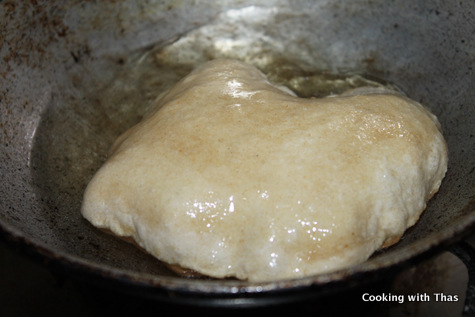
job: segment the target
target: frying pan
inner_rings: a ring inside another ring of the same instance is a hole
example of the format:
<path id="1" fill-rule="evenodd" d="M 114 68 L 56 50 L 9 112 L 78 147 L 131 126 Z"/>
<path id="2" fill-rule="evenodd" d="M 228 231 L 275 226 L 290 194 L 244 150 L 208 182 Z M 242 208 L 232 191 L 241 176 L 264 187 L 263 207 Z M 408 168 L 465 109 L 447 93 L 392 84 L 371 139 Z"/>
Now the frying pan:
<path id="1" fill-rule="evenodd" d="M 222 305 L 257 305 L 325 294 L 383 277 L 393 271 L 441 251 L 472 232 L 475 222 L 475 4 L 471 1 L 328 1 L 221 1 L 102 1 L 98 2 L 78 1 L 0 1 L 0 148 L 0 227 L 3 237 L 35 254 L 53 266 L 104 285 L 147 297 L 197 304 Z M 149 101 L 196 65 L 205 60 L 223 56 L 239 58 L 264 69 L 284 60 L 307 73 L 322 71 L 333 73 L 353 72 L 375 77 L 393 84 L 409 96 L 429 108 L 440 120 L 449 150 L 448 171 L 438 194 L 433 197 L 417 224 L 409 229 L 398 244 L 373 256 L 366 263 L 335 272 L 291 280 L 261 283 L 231 280 L 189 279 L 176 276 L 161 263 L 129 244 L 93 228 L 80 216 L 79 209 L 86 184 L 105 159 L 110 145 L 119 134 L 139 120 Z M 152 86 L 141 85 L 130 65 L 142 65 L 144 70 L 153 69 L 158 74 Z"/>

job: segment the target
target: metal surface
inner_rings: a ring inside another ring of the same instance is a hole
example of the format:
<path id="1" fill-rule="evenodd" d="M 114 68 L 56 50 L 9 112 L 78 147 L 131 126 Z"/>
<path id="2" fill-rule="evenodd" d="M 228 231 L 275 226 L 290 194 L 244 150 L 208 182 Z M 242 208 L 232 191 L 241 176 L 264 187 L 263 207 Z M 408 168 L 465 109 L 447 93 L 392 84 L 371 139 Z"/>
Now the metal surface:
<path id="1" fill-rule="evenodd" d="M 259 1 L 192 1 L 150 1 L 146 3 L 133 1 L 89 2 L 25 2 L 1 1 L 0 6 L 0 158 L 0 229 L 8 241 L 17 242 L 54 265 L 101 283 L 148 297 L 210 305 L 255 305 L 299 299 L 338 291 L 356 284 L 380 278 L 386 274 L 443 249 L 472 231 L 475 223 L 475 77 L 473 71 L 475 60 L 475 3 L 468 1 L 449 3 L 442 1 Z M 160 263 L 131 245 L 98 231 L 81 218 L 79 211 L 83 191 L 88 181 L 105 158 L 108 148 L 117 135 L 139 120 L 149 100 L 200 61 L 221 56 L 241 58 L 266 70 L 284 61 L 296 65 L 304 71 L 358 72 L 393 83 L 409 96 L 427 106 L 440 120 L 449 149 L 449 169 L 439 192 L 429 203 L 419 222 L 405 234 L 401 242 L 360 265 L 338 272 L 294 280 L 258 284 L 231 280 L 197 280 L 177 278 Z M 144 61 L 160 71 L 160 80 L 149 87 L 126 81 L 135 77 L 130 65 Z M 141 57 L 158 53 L 152 60 Z M 136 108 L 137 103 L 146 105 Z"/>

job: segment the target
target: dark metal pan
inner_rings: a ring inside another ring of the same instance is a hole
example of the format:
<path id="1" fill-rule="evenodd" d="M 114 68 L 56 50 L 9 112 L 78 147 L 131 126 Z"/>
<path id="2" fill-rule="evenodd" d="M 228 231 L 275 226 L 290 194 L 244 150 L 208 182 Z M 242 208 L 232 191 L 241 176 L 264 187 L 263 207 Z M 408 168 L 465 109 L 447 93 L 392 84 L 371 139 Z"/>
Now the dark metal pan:
<path id="1" fill-rule="evenodd" d="M 475 222 L 475 3 L 471 1 L 274 1 L 180 2 L 173 1 L 29 2 L 0 1 L 0 194 L 0 230 L 7 240 L 20 245 L 55 266 L 92 281 L 144 296 L 174 301 L 214 305 L 256 305 L 294 300 L 338 291 L 357 284 L 381 278 L 391 272 L 442 250 L 472 232 Z M 264 67 L 282 59 L 306 71 L 357 72 L 395 84 L 410 97 L 427 106 L 440 120 L 449 150 L 449 168 L 439 192 L 429 203 L 419 222 L 407 232 L 399 243 L 360 265 L 336 272 L 293 280 L 263 283 L 229 280 L 188 279 L 177 277 L 162 264 L 129 244 L 97 230 L 82 219 L 79 211 L 85 185 L 105 159 L 108 148 L 117 135 L 139 120 L 145 108 L 137 108 L 137 104 L 144 104 L 202 60 L 222 56 L 236 57 Z M 143 87 L 135 82 L 129 83 L 134 74 L 129 68 L 130 63 L 154 67 L 163 73 L 152 87 Z M 173 48 L 165 55 L 160 55 L 167 46 Z"/>

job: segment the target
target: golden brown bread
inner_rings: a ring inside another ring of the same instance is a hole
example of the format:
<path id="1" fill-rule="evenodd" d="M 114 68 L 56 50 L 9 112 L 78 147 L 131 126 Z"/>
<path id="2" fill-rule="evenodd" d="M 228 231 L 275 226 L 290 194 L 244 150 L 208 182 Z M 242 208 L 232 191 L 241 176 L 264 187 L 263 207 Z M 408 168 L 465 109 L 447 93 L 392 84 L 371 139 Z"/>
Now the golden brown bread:
<path id="1" fill-rule="evenodd" d="M 234 277 L 256 281 L 292 278 L 331 271 L 363 262 L 375 251 L 398 241 L 406 229 L 415 223 L 424 209 L 427 200 L 438 190 L 447 168 L 447 150 L 437 119 L 418 103 L 396 93 L 378 89 L 353 91 L 340 96 L 317 99 L 300 99 L 269 83 L 262 73 L 253 67 L 234 60 L 215 60 L 199 67 L 157 100 L 154 109 L 138 124 L 120 136 L 111 150 L 111 155 L 89 184 L 84 197 L 82 214 L 97 227 L 109 229 L 117 235 L 130 237 L 148 252 L 165 262 L 215 277 Z"/>

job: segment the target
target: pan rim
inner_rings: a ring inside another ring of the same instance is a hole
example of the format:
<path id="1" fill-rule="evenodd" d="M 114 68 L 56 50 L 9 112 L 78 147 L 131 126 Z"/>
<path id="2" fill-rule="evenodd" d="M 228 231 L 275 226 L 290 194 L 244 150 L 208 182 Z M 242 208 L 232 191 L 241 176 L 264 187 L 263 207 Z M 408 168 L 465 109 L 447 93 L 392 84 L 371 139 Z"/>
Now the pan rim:
<path id="1" fill-rule="evenodd" d="M 397 250 L 387 252 L 376 259 L 371 259 L 359 265 L 333 272 L 286 280 L 262 282 L 254 282 L 234 280 L 207 280 L 168 276 L 162 276 L 122 269 L 105 264 L 101 264 L 60 250 L 55 250 L 40 242 L 27 237 L 23 232 L 0 219 L 0 238 L 4 238 L 9 244 L 14 243 L 24 248 L 26 252 L 42 259 L 44 263 L 76 272 L 84 273 L 120 284 L 145 288 L 151 291 L 161 290 L 167 293 L 178 293 L 184 296 L 226 297 L 236 298 L 244 296 L 259 296 L 263 294 L 271 295 L 286 292 L 290 292 L 348 282 L 359 282 L 370 277 L 380 271 L 399 269 L 418 262 L 428 257 L 433 256 L 466 237 L 475 229 L 475 199 L 465 207 L 466 214 L 454 220 L 451 226 L 430 234 Z"/>

